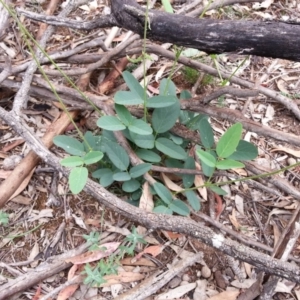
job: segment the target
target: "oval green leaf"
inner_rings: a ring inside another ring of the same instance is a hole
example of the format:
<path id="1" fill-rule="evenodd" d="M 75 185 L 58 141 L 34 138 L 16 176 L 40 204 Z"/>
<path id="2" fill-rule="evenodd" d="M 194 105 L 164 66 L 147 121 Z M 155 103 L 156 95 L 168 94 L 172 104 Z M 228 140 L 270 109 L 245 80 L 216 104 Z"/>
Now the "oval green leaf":
<path id="1" fill-rule="evenodd" d="M 165 206 L 161 205 L 157 206 L 153 209 L 154 214 L 155 213 L 164 214 L 172 215 L 173 213 L 173 211 L 169 208 Z"/>
<path id="2" fill-rule="evenodd" d="M 76 156 L 70 156 L 65 158 L 60 161 L 60 164 L 65 167 L 75 167 L 83 165 L 84 161 L 83 161 L 82 157 Z"/>
<path id="3" fill-rule="evenodd" d="M 179 200 L 174 200 L 169 204 L 169 208 L 174 212 L 180 215 L 186 216 L 189 215 L 190 211 L 188 207 L 183 201 Z"/>
<path id="4" fill-rule="evenodd" d="M 137 105 L 142 104 L 144 103 L 143 98 L 140 98 L 140 96 L 130 91 L 119 91 L 115 94 L 114 99 L 115 103 L 122 105 Z"/>
<path id="5" fill-rule="evenodd" d="M 129 126 L 134 119 L 126 107 L 122 105 L 115 104 L 115 110 L 118 117 L 125 126 Z"/>
<path id="6" fill-rule="evenodd" d="M 213 155 L 208 152 L 204 151 L 200 149 L 197 149 L 196 152 L 200 160 L 208 166 L 214 168 L 216 164 L 216 159 Z"/>
<path id="7" fill-rule="evenodd" d="M 78 156 L 82 156 L 85 154 L 84 147 L 83 143 L 79 142 L 77 139 L 64 135 L 59 135 L 55 137 L 54 136 L 53 142 L 56 146 L 60 147 L 66 151 L 68 153 L 72 155 Z"/>
<path id="8" fill-rule="evenodd" d="M 105 144 L 105 152 L 111 161 L 118 169 L 122 171 L 126 171 L 129 165 L 129 157 L 125 150 L 118 144 L 114 142 L 107 140 Z"/>
<path id="9" fill-rule="evenodd" d="M 122 184 L 122 189 L 123 191 L 128 193 L 132 193 L 136 191 L 140 188 L 140 183 L 139 181 L 135 179 L 130 179 L 132 180 L 127 181 Z"/>
<path id="10" fill-rule="evenodd" d="M 86 184 L 88 177 L 88 172 L 87 168 L 83 167 L 76 167 L 72 169 L 69 175 L 69 185 L 70 189 L 73 194 L 77 194 L 81 192 Z"/>
<path id="11" fill-rule="evenodd" d="M 105 129 L 111 131 L 117 131 L 125 129 L 126 127 L 117 117 L 113 116 L 103 116 L 99 118 L 97 122 L 97 126 L 103 129 Z"/>
<path id="12" fill-rule="evenodd" d="M 128 172 L 118 172 L 113 174 L 113 179 L 116 181 L 127 181 L 131 179 L 131 177 Z"/>
<path id="13" fill-rule="evenodd" d="M 155 191 L 162 201 L 163 201 L 167 204 L 168 204 L 173 201 L 172 195 L 170 191 L 162 184 L 158 182 L 155 182 L 153 186 L 153 187 Z"/>
<path id="14" fill-rule="evenodd" d="M 194 183 L 195 175 L 191 174 L 184 174 L 183 176 L 182 174 L 183 186 L 186 188 L 190 188 Z M 187 169 L 195 169 L 195 160 L 191 157 L 190 156 L 185 160 L 184 164 L 184 168 Z"/>
<path id="15" fill-rule="evenodd" d="M 173 158 L 181 160 L 185 160 L 187 158 L 187 154 L 184 149 L 170 140 L 166 138 L 158 138 L 155 142 L 155 147 L 160 151 L 166 155 Z"/>
<path id="16" fill-rule="evenodd" d="M 130 176 L 133 178 L 137 178 L 143 175 L 151 169 L 152 165 L 148 163 L 143 163 L 141 164 L 140 164 L 131 168 L 129 172 Z"/>
<path id="17" fill-rule="evenodd" d="M 214 145 L 214 136 L 212 128 L 210 124 L 206 118 L 202 118 L 199 123 L 199 128 L 200 138 L 203 146 L 207 149 L 212 148 Z"/>
<path id="18" fill-rule="evenodd" d="M 258 150 L 256 146 L 251 143 L 244 140 L 240 140 L 235 152 L 227 158 L 237 160 L 251 160 L 255 159 L 258 155 Z"/>
<path id="19" fill-rule="evenodd" d="M 218 161 L 216 164 L 216 168 L 220 170 L 225 170 L 237 168 L 243 168 L 246 166 L 242 163 L 234 160 L 228 159 L 224 159 L 226 160 Z"/>
<path id="20" fill-rule="evenodd" d="M 137 134 L 142 135 L 151 135 L 153 131 L 150 125 L 143 121 L 144 120 L 138 119 L 134 119 L 128 127 L 129 131 L 130 131 Z"/>
<path id="21" fill-rule="evenodd" d="M 158 108 L 154 109 L 154 111 L 152 115 L 152 126 L 154 130 L 158 133 L 162 133 L 166 132 L 172 128 L 175 124 L 179 116 L 180 112 L 180 105 L 178 99 L 175 104 L 166 108 Z"/>
<path id="22" fill-rule="evenodd" d="M 135 94 L 143 101 L 144 99 L 145 93 L 144 89 L 138 81 L 130 72 L 126 71 L 125 70 L 122 74 L 125 81 L 131 92 Z"/>
<path id="23" fill-rule="evenodd" d="M 145 149 L 150 149 L 154 148 L 154 143 L 155 139 L 153 135 L 154 134 L 146 135 L 140 135 L 136 133 L 132 132 L 130 132 L 130 136 L 135 144 L 139 147 Z"/>
<path id="24" fill-rule="evenodd" d="M 185 196 L 186 196 L 188 201 L 191 206 L 195 211 L 199 211 L 201 207 L 200 200 L 195 192 L 191 190 L 192 191 L 188 191 L 184 192 Z"/>
<path id="25" fill-rule="evenodd" d="M 103 158 L 104 154 L 100 151 L 92 151 L 88 153 L 83 157 L 83 159 L 85 164 L 88 165 L 93 164 L 99 161 Z"/>
<path id="26" fill-rule="evenodd" d="M 217 145 L 216 149 L 217 155 L 221 158 L 226 158 L 228 157 L 235 152 L 241 138 L 242 132 L 242 124 L 240 123 L 236 123 L 227 130 L 220 139 Z"/>
<path id="27" fill-rule="evenodd" d="M 219 195 L 223 195 L 221 196 L 227 195 L 227 192 L 221 188 L 217 186 L 210 186 L 209 189 L 213 191 L 215 193 Z"/>
<path id="28" fill-rule="evenodd" d="M 151 162 L 153 163 L 157 163 L 161 161 L 161 158 L 158 154 L 153 151 L 145 149 L 139 149 L 136 151 L 136 155 L 141 159 L 145 161 Z M 154 144 L 153 142 L 153 146 L 154 148 Z"/>
<path id="29" fill-rule="evenodd" d="M 149 98 L 149 99 L 146 104 L 147 107 L 150 108 L 159 108 L 168 107 L 175 104 L 178 100 L 176 96 L 164 96 L 158 95 L 160 96 L 156 96 Z"/>

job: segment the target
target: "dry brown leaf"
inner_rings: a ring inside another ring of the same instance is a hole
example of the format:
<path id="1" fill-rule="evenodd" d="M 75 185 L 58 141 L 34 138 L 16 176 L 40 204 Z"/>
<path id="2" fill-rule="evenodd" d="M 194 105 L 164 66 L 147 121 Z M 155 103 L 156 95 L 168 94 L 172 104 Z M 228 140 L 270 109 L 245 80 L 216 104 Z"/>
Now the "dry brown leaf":
<path id="1" fill-rule="evenodd" d="M 102 277 L 107 281 L 99 286 L 101 287 L 104 287 L 119 283 L 126 283 L 138 281 L 144 279 L 145 275 L 133 272 L 122 272 L 118 274 L 109 275 Z"/>
<path id="2" fill-rule="evenodd" d="M 150 254 L 154 257 L 155 257 L 161 253 L 163 251 L 164 247 L 163 245 L 153 245 L 155 246 L 150 246 L 146 248 L 141 252 L 137 255 L 134 257 L 138 260 L 143 256 L 141 255 L 148 253 L 146 254 Z"/>
<path id="3" fill-rule="evenodd" d="M 230 216 L 229 214 L 229 218 L 231 222 L 232 223 L 236 230 L 240 230 L 241 226 L 239 222 L 237 221 L 236 214 L 236 210 L 234 209 L 233 208 L 232 213 Z"/>
<path id="4" fill-rule="evenodd" d="M 162 180 L 169 189 L 176 192 L 179 192 L 183 190 L 183 188 L 173 182 L 165 173 L 161 173 L 161 175 L 160 175 Z"/>
<path id="5" fill-rule="evenodd" d="M 57 300 L 63 300 L 70 299 L 70 298 L 75 292 L 78 289 L 79 285 L 80 284 L 73 284 L 75 285 L 70 285 L 65 288 L 59 292 L 58 297 L 57 295 Z"/>
<path id="6" fill-rule="evenodd" d="M 295 150 L 282 146 L 278 147 L 277 147 L 271 150 L 270 152 L 280 151 L 285 152 L 294 156 L 298 158 L 300 158 L 300 150 Z"/>
<path id="7" fill-rule="evenodd" d="M 235 290 L 237 291 L 225 291 L 211 297 L 206 300 L 234 300 L 238 298 L 236 297 L 238 297 L 240 293 L 239 290 Z"/>
<path id="8" fill-rule="evenodd" d="M 204 184 L 203 176 L 201 175 L 195 175 L 194 183 L 196 187 L 199 186 L 203 186 Z M 206 187 L 202 187 L 197 189 L 202 198 L 207 201 L 207 191 Z M 201 170 L 200 164 L 196 162 L 195 167 L 196 165 L 196 170 Z"/>
<path id="9" fill-rule="evenodd" d="M 16 191 L 15 192 L 9 199 L 10 200 L 14 198 L 18 195 L 27 187 L 29 182 L 30 182 L 31 178 L 35 171 L 35 168 L 32 169 L 32 170 L 23 181 Z"/>
<path id="10" fill-rule="evenodd" d="M 142 195 L 140 199 L 139 208 L 141 208 L 143 210 L 148 212 L 152 212 L 152 211 L 154 207 L 153 196 L 150 191 L 150 187 L 148 182 L 144 182 L 142 190 L 143 190 Z"/>
<path id="11" fill-rule="evenodd" d="M 81 264 L 95 261 L 108 256 L 114 252 L 118 247 L 121 244 L 118 242 L 112 242 L 110 243 L 106 243 L 99 246 L 100 250 L 89 251 L 82 254 L 65 260 L 66 262 L 70 262 L 74 264 Z"/>
<path id="12" fill-rule="evenodd" d="M 139 266 L 143 266 L 154 267 L 156 266 L 153 262 L 143 257 L 138 260 L 133 260 L 132 256 L 127 258 L 124 258 L 121 262 L 122 265 Z"/>
<path id="13" fill-rule="evenodd" d="M 184 235 L 175 232 L 167 231 L 162 231 L 163 234 L 169 239 L 176 239 L 181 237 Z"/>
<path id="14" fill-rule="evenodd" d="M 15 197 L 16 198 L 11 199 L 11 201 L 19 204 L 26 205 L 30 205 L 31 203 L 31 199 L 27 197 L 21 196 L 23 195 L 19 195 Z"/>

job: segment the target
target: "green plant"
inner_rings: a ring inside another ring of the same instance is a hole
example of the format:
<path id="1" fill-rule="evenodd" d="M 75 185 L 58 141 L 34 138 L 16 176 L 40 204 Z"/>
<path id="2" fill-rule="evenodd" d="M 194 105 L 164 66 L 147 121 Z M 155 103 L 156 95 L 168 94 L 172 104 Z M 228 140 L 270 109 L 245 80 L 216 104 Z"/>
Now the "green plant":
<path id="1" fill-rule="evenodd" d="M 79 192 L 84 186 L 88 177 L 88 170 L 85 165 L 96 163 L 96 169 L 92 173 L 92 177 L 99 180 L 100 185 L 106 187 L 116 182 L 120 182 L 123 192 L 131 194 L 133 200 L 137 200 L 144 180 L 143 175 L 150 170 L 153 164 L 163 164 L 169 167 L 177 167 L 189 169 L 195 169 L 195 160 L 187 154 L 187 148 L 189 141 L 171 134 L 170 130 L 178 120 L 189 128 L 200 132 L 202 144 L 198 147 L 197 154 L 201 162 L 204 174 L 209 177 L 206 185 L 217 193 L 224 194 L 222 189 L 213 184 L 212 177 L 215 169 L 231 169 L 245 166 L 239 160 L 254 159 L 257 155 L 257 149 L 251 143 L 241 140 L 242 125 L 238 123 L 232 126 L 221 138 L 215 148 L 213 131 L 207 117 L 193 112 L 181 111 L 174 83 L 168 78 L 161 81 L 159 88 L 159 95 L 151 97 L 144 93 L 144 89 L 134 77 L 127 70 L 122 74 L 130 91 L 119 91 L 114 96 L 116 116 L 101 116 L 96 124 L 102 129 L 102 135 L 94 136 L 88 131 L 84 137 L 86 142 L 81 143 L 75 139 L 59 136 L 54 139 L 54 143 L 73 155 L 62 160 L 63 165 L 72 168 L 69 178 L 71 192 Z M 196 211 L 200 209 L 200 202 L 195 191 L 194 182 L 194 175 L 185 175 L 181 175 L 184 189 L 179 193 L 173 194 L 160 182 L 154 183 L 152 191 L 157 201 L 153 212 L 162 213 L 188 215 L 190 210 L 182 198 L 187 200 L 190 206 Z M 124 135 L 137 155 L 146 162 L 135 166 L 131 165 L 129 156 L 122 146 L 118 143 L 113 133 L 115 131 L 121 131 Z M 144 113 L 143 120 L 133 116 L 128 108 L 133 105 L 142 105 Z M 185 91 L 180 94 L 180 99 L 189 99 L 192 95 Z M 151 119 L 148 109 L 152 110 Z"/>
<path id="2" fill-rule="evenodd" d="M 195 69 L 191 68 L 187 66 L 186 65 L 183 69 L 183 73 L 185 80 L 192 84 L 194 84 L 197 80 L 199 76 L 199 71 Z"/>
<path id="3" fill-rule="evenodd" d="M 0 211 L 0 224 L 3 225 L 7 225 L 9 221 L 9 215 L 1 210 Z"/>
<path id="4" fill-rule="evenodd" d="M 127 254 L 132 256 L 137 245 L 137 243 L 141 243 L 146 244 L 146 242 L 141 235 L 137 234 L 137 229 L 133 226 L 132 232 L 124 240 L 123 245 L 119 245 L 118 251 L 115 252 L 107 258 L 103 258 L 98 262 L 96 266 L 93 266 L 88 263 L 85 265 L 83 273 L 86 277 L 84 281 L 85 284 L 90 284 L 93 286 L 98 286 L 106 282 L 104 276 L 113 274 L 117 274 L 117 268 L 121 259 Z M 94 250 L 99 249 L 98 244 L 99 238 L 99 234 L 95 232 L 91 232 L 90 235 L 84 235 L 84 237 L 87 241 L 92 243 L 90 250 Z"/>

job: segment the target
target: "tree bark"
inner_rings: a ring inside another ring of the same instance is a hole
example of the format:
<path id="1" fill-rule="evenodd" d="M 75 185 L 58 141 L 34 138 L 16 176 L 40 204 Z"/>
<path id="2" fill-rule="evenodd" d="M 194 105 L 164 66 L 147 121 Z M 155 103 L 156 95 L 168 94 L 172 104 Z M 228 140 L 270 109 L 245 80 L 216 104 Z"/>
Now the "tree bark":
<path id="1" fill-rule="evenodd" d="M 188 16 L 167 13 L 153 10 L 149 10 L 148 15 L 147 38 L 165 43 L 167 42 L 182 46 L 198 49 L 210 54 L 234 53 L 248 55 L 250 54 L 260 56 L 287 59 L 300 62 L 300 23 L 293 22 L 271 21 L 218 20 L 193 18 Z M 87 30 L 98 28 L 117 26 L 130 30 L 143 36 L 146 14 L 146 10 L 139 5 L 135 0 L 111 0 L 111 15 L 100 17 L 88 22 L 81 22 L 49 16 L 44 16 L 18 9 L 24 15 L 39 21 L 58 26 L 65 26 L 78 29 Z"/>
<path id="2" fill-rule="evenodd" d="M 240 54 L 251 54 L 268 57 L 289 59 L 296 61 L 300 61 L 300 23 L 288 23 L 276 21 L 243 21 L 200 19 L 174 14 L 150 10 L 148 15 L 149 25 L 147 32 L 147 38 L 158 41 L 174 43 L 174 44 L 201 50 L 211 54 L 216 54 L 232 52 Z M 145 20 L 145 9 L 138 5 L 135 0 L 111 0 L 112 14 L 117 21 L 119 26 L 133 31 L 143 36 Z"/>

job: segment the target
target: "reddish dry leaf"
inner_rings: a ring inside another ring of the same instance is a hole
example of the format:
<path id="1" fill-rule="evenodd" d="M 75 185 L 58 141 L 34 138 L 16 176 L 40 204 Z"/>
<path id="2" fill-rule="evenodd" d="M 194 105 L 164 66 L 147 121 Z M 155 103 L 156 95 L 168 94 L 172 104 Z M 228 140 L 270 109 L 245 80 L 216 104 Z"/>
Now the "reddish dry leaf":
<path id="1" fill-rule="evenodd" d="M 164 235 L 169 239 L 176 239 L 182 237 L 182 234 L 177 233 L 169 231 L 163 231 Z"/>
<path id="2" fill-rule="evenodd" d="M 222 199 L 219 194 L 214 193 L 215 198 L 216 202 L 216 219 L 218 220 L 219 217 L 223 210 L 223 206 Z"/>
<path id="3" fill-rule="evenodd" d="M 70 269 L 68 273 L 68 280 L 70 280 L 74 277 L 76 272 L 78 269 L 78 265 L 74 264 Z"/>
<path id="4" fill-rule="evenodd" d="M 39 285 L 35 294 L 32 299 L 33 300 L 39 300 L 41 296 L 41 285 Z"/>
<path id="5" fill-rule="evenodd" d="M 70 298 L 75 292 L 78 289 L 79 285 L 80 284 L 76 284 L 68 286 L 67 287 L 60 291 L 58 295 L 57 300 L 65 300 Z"/>
<path id="6" fill-rule="evenodd" d="M 66 262 L 70 262 L 74 264 L 81 264 L 96 261 L 104 257 L 106 257 L 113 253 L 118 247 L 121 244 L 118 242 L 111 242 L 113 243 L 109 243 L 103 244 L 99 246 L 100 250 L 90 251 L 87 252 L 77 256 L 65 260 Z"/>
<path id="7" fill-rule="evenodd" d="M 163 251 L 164 247 L 165 246 L 160 245 L 156 245 L 154 246 L 150 246 L 146 248 L 141 252 L 137 255 L 135 257 L 136 259 L 140 259 L 142 255 L 148 253 L 146 254 L 150 254 L 154 257 L 155 257 L 161 253 Z"/>

